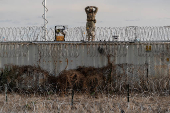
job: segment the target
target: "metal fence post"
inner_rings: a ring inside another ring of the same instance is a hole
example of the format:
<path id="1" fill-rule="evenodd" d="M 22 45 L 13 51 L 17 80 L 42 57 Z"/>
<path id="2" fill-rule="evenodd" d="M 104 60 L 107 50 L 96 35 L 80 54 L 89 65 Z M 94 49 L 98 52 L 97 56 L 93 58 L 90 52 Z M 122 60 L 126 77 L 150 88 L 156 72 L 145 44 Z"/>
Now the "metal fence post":
<path id="1" fill-rule="evenodd" d="M 5 84 L 5 100 L 7 103 L 7 84 Z"/>

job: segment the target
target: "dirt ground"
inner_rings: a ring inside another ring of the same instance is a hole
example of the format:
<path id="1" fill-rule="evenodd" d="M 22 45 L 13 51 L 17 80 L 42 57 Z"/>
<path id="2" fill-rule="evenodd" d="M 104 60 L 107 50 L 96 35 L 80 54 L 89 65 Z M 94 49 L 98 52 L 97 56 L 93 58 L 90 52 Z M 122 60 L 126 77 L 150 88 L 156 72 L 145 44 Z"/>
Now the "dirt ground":
<path id="1" fill-rule="evenodd" d="M 128 104 L 126 95 L 121 95 L 115 94 L 117 95 L 111 94 L 113 95 L 107 94 L 101 94 L 97 96 L 81 94 L 74 94 L 73 105 L 72 107 L 71 103 L 72 98 L 71 94 L 62 97 L 57 94 L 50 94 L 46 96 L 40 95 L 33 95 L 35 94 L 27 95 L 21 95 L 13 93 L 11 94 L 7 94 L 7 103 L 5 98 L 5 94 L 0 94 L 0 112 L 8 112 L 18 113 L 27 112 L 48 113 L 46 112 L 55 113 L 105 113 L 135 113 L 139 113 L 137 112 L 146 113 L 166 113 L 170 112 L 170 97 L 169 95 L 165 96 L 161 96 L 154 94 L 147 95 L 143 94 L 131 94 L 130 97 L 130 101 Z"/>

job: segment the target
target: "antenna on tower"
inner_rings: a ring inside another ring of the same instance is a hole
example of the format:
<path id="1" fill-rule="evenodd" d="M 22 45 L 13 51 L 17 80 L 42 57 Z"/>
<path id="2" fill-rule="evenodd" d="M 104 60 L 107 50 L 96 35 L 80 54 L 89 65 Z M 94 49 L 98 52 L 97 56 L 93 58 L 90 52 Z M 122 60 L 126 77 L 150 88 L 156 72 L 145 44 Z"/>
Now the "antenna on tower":
<path id="1" fill-rule="evenodd" d="M 46 41 L 47 39 L 47 24 L 48 22 L 46 18 L 46 12 L 48 12 L 48 10 L 46 6 L 46 0 L 43 0 L 42 4 L 44 8 L 44 15 L 43 13 L 42 17 L 44 20 L 44 24 L 43 28 L 44 32 L 44 37 L 43 37 Z"/>

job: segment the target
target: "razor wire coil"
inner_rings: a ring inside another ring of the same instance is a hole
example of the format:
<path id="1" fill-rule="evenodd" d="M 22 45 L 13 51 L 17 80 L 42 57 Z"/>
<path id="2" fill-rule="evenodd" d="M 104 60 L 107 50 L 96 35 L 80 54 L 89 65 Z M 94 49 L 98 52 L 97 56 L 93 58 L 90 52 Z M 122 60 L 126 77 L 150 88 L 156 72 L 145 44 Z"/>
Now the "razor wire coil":
<path id="1" fill-rule="evenodd" d="M 95 41 L 169 41 L 170 39 L 170 27 L 168 27 L 164 26 L 166 27 L 112 27 L 106 28 L 100 27 L 96 27 L 95 32 L 96 32 Z M 3 41 L 54 41 L 55 37 L 55 32 L 53 28 L 48 28 L 47 31 L 47 39 L 45 40 L 43 39 L 44 35 L 44 29 L 41 27 L 34 26 L 32 27 L 15 27 L 13 28 L 9 27 L 10 28 L 4 27 L 0 27 L 0 39 L 1 43 Z M 73 28 L 68 28 L 67 31 L 65 38 L 65 41 L 80 41 L 82 40 L 87 41 L 87 39 L 86 35 L 87 35 L 85 27 L 77 27 Z M 114 36 L 118 36 L 118 39 L 114 39 Z"/>

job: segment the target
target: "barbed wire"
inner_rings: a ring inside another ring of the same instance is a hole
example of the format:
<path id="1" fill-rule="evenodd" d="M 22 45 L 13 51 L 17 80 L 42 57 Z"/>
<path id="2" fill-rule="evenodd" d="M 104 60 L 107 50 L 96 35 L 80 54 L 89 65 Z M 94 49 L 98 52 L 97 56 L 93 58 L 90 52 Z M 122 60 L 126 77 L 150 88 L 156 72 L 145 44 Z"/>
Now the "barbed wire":
<path id="1" fill-rule="evenodd" d="M 157 27 L 143 27 L 131 26 L 129 27 L 111 27 L 107 28 L 101 27 L 96 27 L 95 36 L 95 41 L 169 41 L 170 39 L 170 28 L 169 26 Z M 44 30 L 43 27 L 38 27 L 34 26 L 32 27 L 19 27 L 13 28 L 1 27 L 0 30 L 0 41 L 54 41 L 55 39 L 55 30 L 52 28 L 47 29 L 47 40 L 43 39 L 44 34 Z M 74 28 L 70 28 L 66 30 L 65 42 L 66 41 L 80 41 L 82 40 L 87 41 L 87 37 L 86 28 L 84 27 L 76 27 Z M 118 39 L 114 39 L 117 35 Z"/>
<path id="2" fill-rule="evenodd" d="M 89 112 L 117 112 L 121 113 L 125 112 L 170 112 L 170 107 L 169 103 L 170 95 L 170 79 L 169 75 L 170 71 L 169 63 L 170 47 L 169 43 L 161 42 L 162 41 L 169 41 L 169 27 L 131 27 L 127 28 L 97 28 L 96 33 L 96 41 L 102 40 L 102 42 L 86 43 L 38 43 L 0 43 L 0 67 L 0 112 L 71 112 L 80 112 L 84 113 Z M 44 41 L 41 37 L 43 37 L 43 29 L 38 27 L 26 28 L 0 28 L 0 33 L 1 41 Z M 78 41 L 86 39 L 85 27 L 80 27 L 78 28 L 72 28 L 67 30 L 66 41 Z M 117 41 L 149 41 L 142 43 L 124 43 L 120 42 L 115 43 L 103 42 L 103 40 L 110 41 L 114 41 L 114 36 L 124 37 Z M 55 35 L 53 29 L 49 29 L 47 35 L 49 41 L 53 41 Z M 151 41 L 158 41 L 156 42 L 149 42 Z M 55 75 L 60 75 L 56 77 Z"/>
<path id="3" fill-rule="evenodd" d="M 0 67 L 0 112 L 62 112 L 66 113 L 71 111 L 74 112 L 80 112 L 84 113 L 89 112 L 117 112 L 121 113 L 125 112 L 170 112 L 170 107 L 169 103 L 170 95 L 170 79 L 169 75 L 170 71 L 169 63 L 170 47 L 169 43 L 159 42 L 135 43 L 106 43 L 108 42 L 80 43 L 17 43 L 0 43 L 0 61 L 1 59 Z"/>
<path id="4" fill-rule="evenodd" d="M 0 81 L 0 99 L 0 108 L 1 112 L 65 112 L 71 112 L 69 111 L 86 113 L 87 112 L 126 112 L 170 112 L 169 97 L 170 99 L 170 87 L 169 76 L 164 75 L 162 74 L 158 76 L 145 76 L 147 68 L 147 65 L 120 64 L 122 65 L 112 65 L 111 67 L 103 68 L 92 68 L 86 67 L 86 70 L 81 70 L 82 68 L 76 70 L 72 70 L 64 71 L 59 78 L 52 77 L 52 83 L 49 81 L 44 83 L 49 76 L 46 76 L 48 73 L 40 68 L 28 66 L 14 66 L 11 71 L 10 69 L 11 64 L 4 73 L 4 76 L 7 72 L 9 76 L 13 75 L 13 78 L 8 78 L 9 80 L 7 86 L 7 91 L 4 95 L 4 86 L 1 84 L 5 81 Z M 114 72 L 115 68 L 120 68 L 123 70 L 112 74 L 110 79 L 110 71 Z M 127 97 L 128 89 L 127 84 L 129 84 L 129 103 L 128 100 L 128 95 Z M 85 83 L 88 87 L 84 89 L 80 87 L 87 87 L 81 85 Z M 132 76 L 127 73 L 135 74 L 135 76 Z M 15 75 L 20 74 L 18 79 Z M 106 76 L 105 80 L 102 76 Z M 133 65 L 137 71 L 134 70 Z M 12 71 L 16 73 L 9 73 Z M 86 74 L 88 75 L 82 75 L 82 73 Z M 88 76 L 85 79 L 84 76 Z M 55 87 L 50 87 L 55 85 Z M 74 90 L 74 93 L 71 91 Z M 72 96 L 74 97 L 72 100 Z M 50 80 L 50 78 L 47 79 Z"/>
<path id="5" fill-rule="evenodd" d="M 96 99 L 92 96 L 93 97 L 87 96 L 82 94 L 82 96 L 79 94 L 75 94 L 75 98 L 73 108 L 71 105 L 71 95 L 62 98 L 62 97 L 57 94 L 49 95 L 45 97 L 44 96 L 40 96 L 34 95 L 28 96 L 25 93 L 25 96 L 16 94 L 9 94 L 8 96 L 8 100 L 9 102 L 2 101 L 3 100 L 5 99 L 4 95 L 0 95 L 1 97 L 1 107 L 0 105 L 1 112 L 5 112 L 3 113 L 10 112 L 50 112 L 48 113 L 55 112 L 62 112 L 69 113 L 70 111 L 75 112 L 87 113 L 88 112 L 113 112 L 120 113 L 124 111 L 125 112 L 159 112 L 168 113 L 170 112 L 170 108 L 168 102 L 169 97 L 164 97 L 154 94 L 150 94 L 150 96 L 145 94 L 137 94 L 132 96 L 131 99 L 132 102 L 126 102 L 126 97 L 122 95 L 106 95 L 100 96 Z"/>

